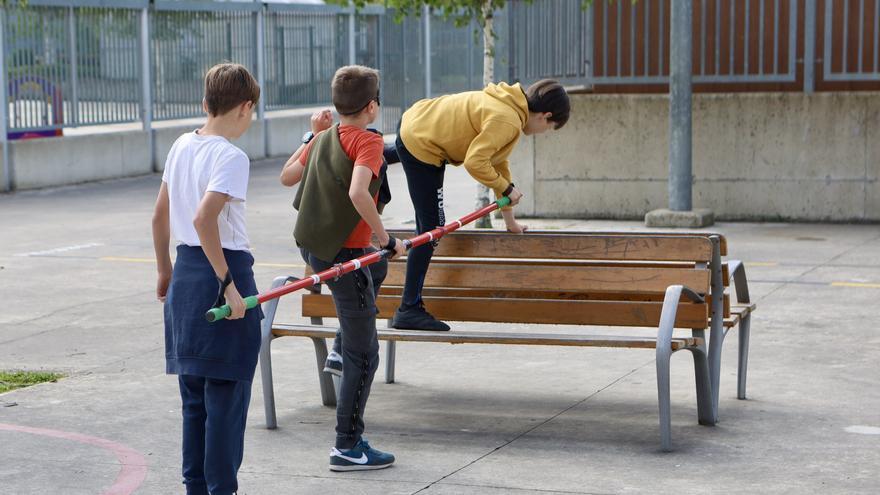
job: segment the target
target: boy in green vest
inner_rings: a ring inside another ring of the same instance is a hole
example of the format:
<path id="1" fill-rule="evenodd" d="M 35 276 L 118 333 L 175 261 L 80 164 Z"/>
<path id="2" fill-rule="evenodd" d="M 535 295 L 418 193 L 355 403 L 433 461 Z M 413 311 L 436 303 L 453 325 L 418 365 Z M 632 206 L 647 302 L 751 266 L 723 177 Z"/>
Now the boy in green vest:
<path id="1" fill-rule="evenodd" d="M 376 70 L 361 66 L 345 66 L 337 71 L 331 83 L 332 100 L 340 117 L 340 124 L 320 133 L 293 155 L 284 166 L 280 179 L 286 187 L 301 183 L 293 204 L 299 210 L 294 235 L 304 259 L 316 273 L 372 252 L 371 238 L 374 232 L 382 249 L 387 249 L 398 255 L 404 252 L 403 243 L 389 236 L 382 223 L 376 204 L 381 183 L 380 172 L 383 161 L 384 142 L 380 136 L 366 129 L 379 115 L 379 76 Z M 330 455 L 330 469 L 334 471 L 355 471 L 387 468 L 395 461 L 394 455 L 373 449 L 362 436 L 364 429 L 363 413 L 379 361 L 376 325 L 376 295 L 378 291 L 370 267 L 362 267 L 333 281 L 327 281 L 335 304 L 342 335 L 343 370 L 337 406 L 336 441 Z"/>

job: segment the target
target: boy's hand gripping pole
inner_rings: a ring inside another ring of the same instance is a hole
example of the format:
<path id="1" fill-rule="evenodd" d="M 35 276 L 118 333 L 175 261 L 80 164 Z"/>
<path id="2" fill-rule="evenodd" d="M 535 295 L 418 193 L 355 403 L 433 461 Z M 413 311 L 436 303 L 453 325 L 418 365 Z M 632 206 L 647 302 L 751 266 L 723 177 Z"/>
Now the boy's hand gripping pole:
<path id="1" fill-rule="evenodd" d="M 305 278 L 255 296 L 250 296 L 243 298 L 247 309 L 251 309 L 264 302 L 320 283 L 329 279 L 334 279 L 365 266 L 369 266 L 384 258 L 393 255 L 393 251 L 383 249 L 338 265 Z M 510 204 L 510 198 L 502 197 L 494 202 L 455 221 L 430 231 L 402 241 L 406 250 L 435 241 L 452 232 L 496 210 Z M 227 305 L 210 309 L 205 316 L 208 321 L 212 322 L 225 318 L 231 314 L 231 308 Z"/>

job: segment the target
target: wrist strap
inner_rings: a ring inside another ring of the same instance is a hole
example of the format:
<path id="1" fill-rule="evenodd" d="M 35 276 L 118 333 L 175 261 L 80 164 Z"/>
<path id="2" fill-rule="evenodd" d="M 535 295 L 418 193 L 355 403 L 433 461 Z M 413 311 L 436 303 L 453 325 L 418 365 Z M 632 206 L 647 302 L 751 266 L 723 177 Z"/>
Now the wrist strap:
<path id="1" fill-rule="evenodd" d="M 396 245 L 396 240 L 393 236 L 389 236 L 389 242 L 384 246 L 380 246 L 383 250 L 387 250 L 392 252 L 393 253 L 395 249 Z"/>
<path id="2" fill-rule="evenodd" d="M 501 195 L 505 197 L 509 196 L 509 195 L 515 187 L 514 183 L 511 182 Z"/>
<path id="3" fill-rule="evenodd" d="M 218 307 L 222 306 L 226 304 L 225 299 L 225 291 L 228 286 L 233 283 L 231 273 L 228 269 L 225 278 L 216 277 L 218 284 L 218 295 L 214 307 Z"/>

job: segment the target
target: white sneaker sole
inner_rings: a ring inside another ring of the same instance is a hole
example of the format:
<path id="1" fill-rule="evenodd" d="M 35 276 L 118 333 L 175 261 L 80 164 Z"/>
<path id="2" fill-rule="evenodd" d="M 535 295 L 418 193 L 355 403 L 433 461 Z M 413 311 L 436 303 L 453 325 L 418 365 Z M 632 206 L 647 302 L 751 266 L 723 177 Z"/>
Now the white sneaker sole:
<path id="1" fill-rule="evenodd" d="M 340 472 L 356 471 L 375 470 L 384 469 L 392 466 L 393 462 L 388 464 L 380 465 L 330 465 L 329 468 L 331 471 Z"/>
<path id="2" fill-rule="evenodd" d="M 323 367 L 323 372 L 340 377 L 342 376 L 343 372 L 329 367 Z"/>

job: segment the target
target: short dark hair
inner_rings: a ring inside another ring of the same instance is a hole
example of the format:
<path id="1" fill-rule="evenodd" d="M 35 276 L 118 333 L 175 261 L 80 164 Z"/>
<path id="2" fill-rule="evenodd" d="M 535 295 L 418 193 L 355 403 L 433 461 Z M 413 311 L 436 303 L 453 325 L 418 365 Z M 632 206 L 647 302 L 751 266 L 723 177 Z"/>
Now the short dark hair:
<path id="1" fill-rule="evenodd" d="M 543 79 L 529 86 L 525 92 L 528 103 L 529 112 L 540 113 L 548 112 L 552 114 L 547 120 L 556 123 L 556 129 L 563 127 L 569 119 L 570 113 L 570 102 L 569 97 L 563 86 L 557 81 L 550 79 Z"/>
<path id="2" fill-rule="evenodd" d="M 379 71 L 368 67 L 359 65 L 350 65 L 339 68 L 332 79 L 331 88 L 332 101 L 338 113 L 342 115 L 355 115 L 363 110 L 375 99 L 378 103 L 379 93 Z"/>
<path id="3" fill-rule="evenodd" d="M 258 83 L 248 70 L 243 65 L 232 63 L 220 63 L 209 69 L 205 77 L 205 90 L 204 97 L 208 111 L 211 116 L 223 115 L 245 102 L 252 102 L 256 104 L 259 100 L 261 91 Z"/>

